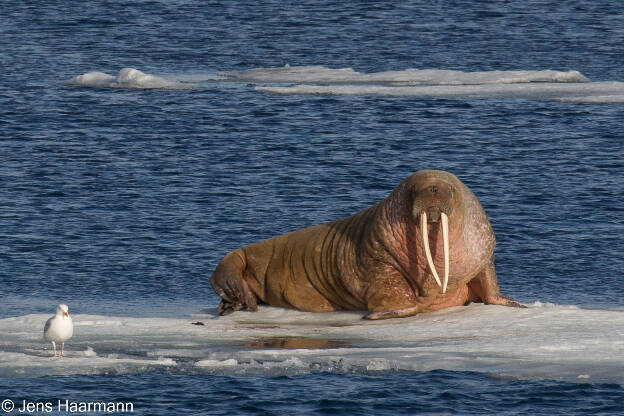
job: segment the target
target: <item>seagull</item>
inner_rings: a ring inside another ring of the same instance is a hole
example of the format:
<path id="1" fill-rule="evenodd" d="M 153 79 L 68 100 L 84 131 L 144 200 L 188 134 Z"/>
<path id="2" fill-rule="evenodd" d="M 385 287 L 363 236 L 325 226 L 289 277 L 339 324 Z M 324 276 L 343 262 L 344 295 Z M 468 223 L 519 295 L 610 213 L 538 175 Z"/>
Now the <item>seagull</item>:
<path id="1" fill-rule="evenodd" d="M 68 313 L 68 306 L 64 304 L 59 304 L 56 310 L 56 314 L 47 320 L 44 329 L 44 336 L 45 340 L 50 341 L 54 348 L 54 357 L 61 356 L 65 356 L 64 351 L 64 342 L 71 338 L 73 334 L 73 323 L 71 318 Z M 61 350 L 60 354 L 57 354 L 56 346 L 56 342 L 61 342 Z"/>

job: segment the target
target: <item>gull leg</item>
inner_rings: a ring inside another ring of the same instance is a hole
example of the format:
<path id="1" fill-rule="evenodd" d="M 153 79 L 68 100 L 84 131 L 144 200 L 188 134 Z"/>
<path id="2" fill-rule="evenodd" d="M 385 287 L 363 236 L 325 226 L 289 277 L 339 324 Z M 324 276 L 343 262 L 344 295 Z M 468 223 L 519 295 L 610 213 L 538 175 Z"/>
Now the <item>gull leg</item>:
<path id="1" fill-rule="evenodd" d="M 54 351 L 54 357 L 57 357 L 56 345 L 55 341 L 52 341 L 52 343 Z"/>
<path id="2" fill-rule="evenodd" d="M 62 342 L 62 345 L 61 352 L 60 356 L 65 356 L 64 351 L 64 342 Z"/>

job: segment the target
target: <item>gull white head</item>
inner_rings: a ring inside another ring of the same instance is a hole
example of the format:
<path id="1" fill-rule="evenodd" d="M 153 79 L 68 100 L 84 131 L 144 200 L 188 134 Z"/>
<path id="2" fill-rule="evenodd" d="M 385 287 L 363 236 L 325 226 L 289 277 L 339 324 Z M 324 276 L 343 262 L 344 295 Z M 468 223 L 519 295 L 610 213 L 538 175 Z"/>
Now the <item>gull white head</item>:
<path id="1" fill-rule="evenodd" d="M 68 306 L 64 304 L 59 304 L 56 311 L 56 315 L 63 315 L 61 316 L 69 317 L 68 308 Z"/>

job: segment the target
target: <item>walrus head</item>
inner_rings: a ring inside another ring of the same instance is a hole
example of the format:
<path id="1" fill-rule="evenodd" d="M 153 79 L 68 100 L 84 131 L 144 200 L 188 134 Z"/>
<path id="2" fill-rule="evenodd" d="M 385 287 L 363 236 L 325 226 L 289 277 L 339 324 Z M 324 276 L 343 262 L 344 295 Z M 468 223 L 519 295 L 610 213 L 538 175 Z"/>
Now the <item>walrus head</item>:
<path id="1" fill-rule="evenodd" d="M 429 268 L 438 285 L 442 288 L 442 293 L 446 293 L 449 277 L 449 220 L 459 203 L 457 190 L 453 183 L 459 181 L 452 175 L 445 172 L 433 171 L 422 171 L 415 181 L 410 185 L 412 200 L 411 207 L 413 219 L 416 224 L 422 239 L 423 247 Z M 444 264 L 444 274 L 441 282 L 432 257 L 429 242 L 429 226 L 434 227 L 440 227 L 442 232 Z"/>

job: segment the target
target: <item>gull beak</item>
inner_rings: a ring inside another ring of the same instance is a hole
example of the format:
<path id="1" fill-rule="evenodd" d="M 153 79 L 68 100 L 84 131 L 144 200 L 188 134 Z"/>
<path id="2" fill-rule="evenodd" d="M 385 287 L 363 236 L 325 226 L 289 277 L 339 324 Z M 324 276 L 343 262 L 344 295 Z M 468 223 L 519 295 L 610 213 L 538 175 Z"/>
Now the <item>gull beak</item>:
<path id="1" fill-rule="evenodd" d="M 69 316 L 68 312 L 64 312 L 63 315 L 67 317 Z"/>

